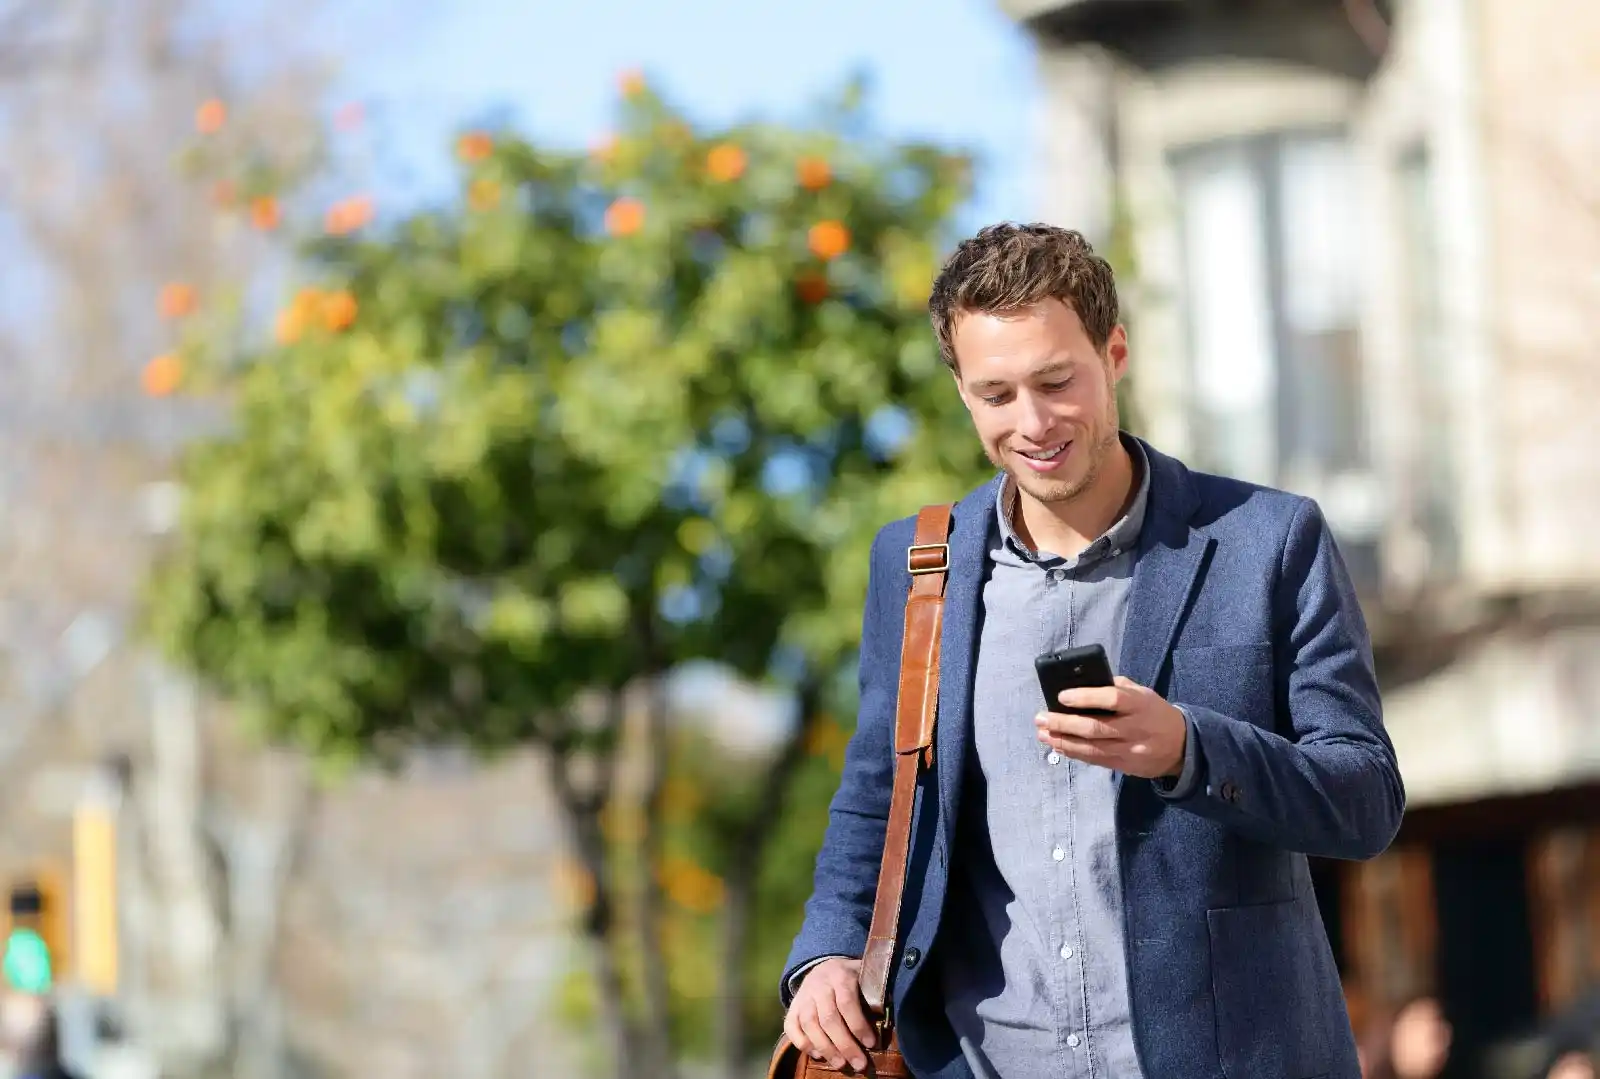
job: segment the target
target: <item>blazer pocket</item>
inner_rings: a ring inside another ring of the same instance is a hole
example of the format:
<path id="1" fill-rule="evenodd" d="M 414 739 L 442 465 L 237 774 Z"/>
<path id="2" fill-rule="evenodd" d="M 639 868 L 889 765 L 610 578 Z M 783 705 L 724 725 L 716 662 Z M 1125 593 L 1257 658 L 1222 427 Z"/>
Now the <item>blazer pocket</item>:
<path id="1" fill-rule="evenodd" d="M 1175 649 L 1172 654 L 1172 680 L 1167 697 L 1175 703 L 1204 707 L 1230 717 L 1249 721 L 1269 728 L 1273 726 L 1274 696 L 1273 648 L 1268 642 L 1254 644 L 1189 647 Z"/>
<path id="2" fill-rule="evenodd" d="M 1207 914 L 1218 1045 L 1222 1072 L 1230 1079 L 1254 1079 L 1269 1076 L 1303 1079 L 1331 1071 L 1333 1052 L 1332 1024 L 1344 1016 L 1337 975 L 1315 921 L 1307 917 L 1298 898 L 1282 902 L 1208 910 Z"/>

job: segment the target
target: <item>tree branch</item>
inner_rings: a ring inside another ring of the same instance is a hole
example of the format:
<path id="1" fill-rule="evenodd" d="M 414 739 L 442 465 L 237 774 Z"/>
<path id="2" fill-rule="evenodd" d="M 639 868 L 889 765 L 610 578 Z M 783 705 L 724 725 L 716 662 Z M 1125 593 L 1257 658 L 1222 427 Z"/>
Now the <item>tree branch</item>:
<path id="1" fill-rule="evenodd" d="M 616 885 L 608 866 L 607 845 L 600 819 L 611 798 L 620 754 L 616 752 L 623 716 L 620 690 L 609 696 L 600 734 L 603 743 L 611 748 L 604 767 L 594 767 L 588 790 L 581 789 L 575 781 L 577 747 L 573 739 L 557 739 L 551 747 L 548 760 L 550 778 L 572 842 L 592 888 L 581 926 L 593 958 L 597 1003 L 602 1031 L 614 1058 L 614 1074 L 621 1079 L 631 1079 L 642 1074 L 639 1069 L 646 1058 L 643 1038 L 628 1013 L 626 988 L 614 946 L 616 918 Z M 576 718 L 568 718 L 561 726 L 569 731 L 581 725 Z"/>
<path id="2" fill-rule="evenodd" d="M 822 684 L 811 676 L 802 681 L 797 694 L 797 714 L 794 726 L 767 770 L 757 803 L 731 847 L 726 883 L 727 901 L 722 924 L 721 957 L 722 980 L 715 1043 L 723 1079 L 745 1079 L 750 1048 L 746 1017 L 748 993 L 745 958 L 754 917 L 755 888 L 763 861 L 814 733 L 826 719 L 821 710 Z"/>
<path id="3" fill-rule="evenodd" d="M 668 707 L 665 675 L 658 673 L 647 679 L 646 735 L 647 779 L 642 795 L 641 863 L 645 868 L 641 881 L 639 923 L 646 1006 L 645 1022 L 652 1060 L 656 1062 L 656 1074 L 668 1079 L 675 1073 L 671 1036 L 671 1000 L 662 935 L 662 890 L 657 875 L 662 863 L 662 801 L 669 754 Z"/>

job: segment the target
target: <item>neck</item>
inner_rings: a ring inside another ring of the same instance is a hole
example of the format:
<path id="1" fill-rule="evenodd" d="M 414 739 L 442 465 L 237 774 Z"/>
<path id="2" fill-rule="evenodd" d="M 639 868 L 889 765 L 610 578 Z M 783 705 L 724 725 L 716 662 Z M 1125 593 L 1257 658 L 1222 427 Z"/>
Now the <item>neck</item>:
<path id="1" fill-rule="evenodd" d="M 1119 437 L 1092 485 L 1071 499 L 1057 502 L 1040 502 L 1019 488 L 1015 526 L 1024 540 L 1036 550 L 1045 550 L 1069 558 L 1076 556 L 1107 531 L 1125 512 L 1135 493 L 1135 466 L 1127 449 Z"/>

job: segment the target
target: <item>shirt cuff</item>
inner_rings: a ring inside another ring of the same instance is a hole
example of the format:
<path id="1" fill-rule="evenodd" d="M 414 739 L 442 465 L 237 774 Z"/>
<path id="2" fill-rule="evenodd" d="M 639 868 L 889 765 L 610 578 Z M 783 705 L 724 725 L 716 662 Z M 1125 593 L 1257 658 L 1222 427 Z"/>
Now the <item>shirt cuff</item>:
<path id="1" fill-rule="evenodd" d="M 850 958 L 842 955 L 825 955 L 813 959 L 797 969 L 790 977 L 788 984 L 788 990 L 791 997 L 797 992 L 803 980 L 813 967 L 829 959 L 836 958 Z"/>
<path id="2" fill-rule="evenodd" d="M 1201 770 L 1197 736 L 1193 716 L 1181 705 L 1175 705 L 1183 715 L 1186 728 L 1183 765 L 1179 774 L 1176 778 L 1158 778 L 1152 781 L 1159 795 L 1167 799 L 1176 800 L 1188 797 L 1197 787 Z"/>

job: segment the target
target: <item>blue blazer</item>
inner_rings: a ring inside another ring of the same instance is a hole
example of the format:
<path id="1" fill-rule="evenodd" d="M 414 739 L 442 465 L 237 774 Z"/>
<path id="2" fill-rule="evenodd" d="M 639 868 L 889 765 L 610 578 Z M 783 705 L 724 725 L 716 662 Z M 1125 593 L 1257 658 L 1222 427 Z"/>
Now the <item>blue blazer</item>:
<path id="1" fill-rule="evenodd" d="M 1186 706 L 1200 753 L 1201 780 L 1185 799 L 1163 799 L 1148 780 L 1119 776 L 1116 814 L 1134 1033 L 1146 1079 L 1360 1079 L 1341 985 L 1312 889 L 1306 855 L 1352 860 L 1373 858 L 1392 843 L 1406 800 L 1392 744 L 1384 729 L 1368 634 L 1348 573 L 1317 504 L 1303 497 L 1196 472 L 1149 447 L 1150 503 L 1132 583 L 1120 672 Z M 951 843 L 972 736 L 973 678 L 983 584 L 996 523 L 996 478 L 956 504 L 951 541 L 934 766 L 918 791 L 892 1001 L 902 1051 L 918 1079 L 971 1079 L 945 1017 L 936 972 L 941 934 L 966 931 L 943 920 L 950 862 L 963 856 Z M 873 544 L 860 659 L 860 711 L 815 872 L 814 890 L 783 976 L 785 1004 L 791 975 L 817 957 L 864 952 L 890 800 L 897 685 L 912 517 L 883 527 Z"/>

